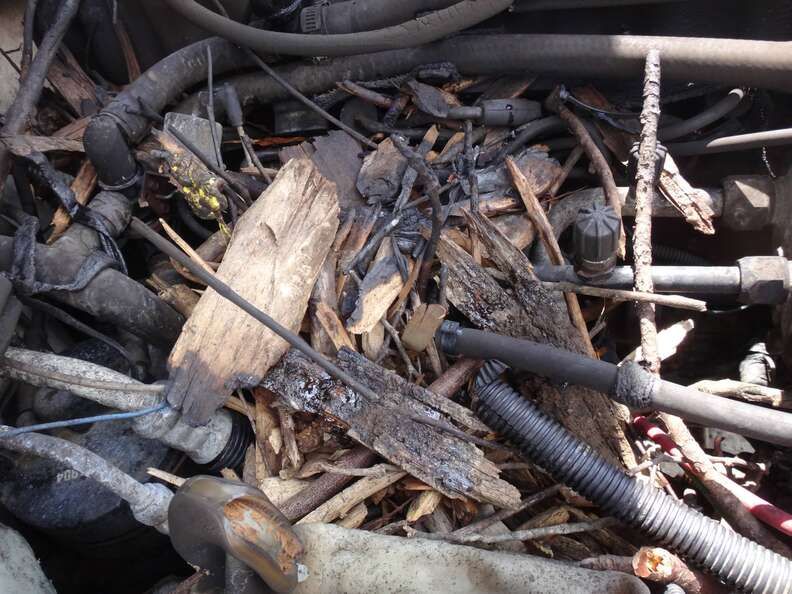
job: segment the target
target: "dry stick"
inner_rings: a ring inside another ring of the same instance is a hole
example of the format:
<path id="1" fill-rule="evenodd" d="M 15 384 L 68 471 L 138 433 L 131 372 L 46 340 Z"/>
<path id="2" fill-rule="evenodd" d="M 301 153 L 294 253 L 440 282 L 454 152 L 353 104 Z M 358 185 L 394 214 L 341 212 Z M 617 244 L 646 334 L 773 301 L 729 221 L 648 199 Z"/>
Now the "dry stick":
<path id="1" fill-rule="evenodd" d="M 762 404 L 777 408 L 792 410 L 792 395 L 785 390 L 727 379 L 720 380 L 701 380 L 689 386 L 695 389 L 707 393 L 745 401 L 752 403 Z"/>
<path id="2" fill-rule="evenodd" d="M 569 292 L 619 301 L 631 301 L 655 304 L 681 309 L 705 312 L 707 308 L 705 301 L 674 295 L 657 294 L 644 292 L 614 289 L 591 286 L 585 286 L 567 282 L 542 282 L 544 286 L 551 290 Z"/>
<path id="3" fill-rule="evenodd" d="M 687 564 L 675 555 L 664 549 L 657 547 L 643 547 L 631 558 L 631 568 L 636 576 L 658 583 L 665 584 L 676 583 L 688 594 L 712 594 L 729 592 L 729 590 L 715 579 L 700 572 L 692 570 Z"/>
<path id="4" fill-rule="evenodd" d="M 581 145 L 577 145 L 568 156 L 558 176 L 549 189 L 548 193 L 551 197 L 555 197 L 559 190 L 566 180 L 574 167 L 582 156 L 584 154 L 584 150 Z"/>
<path id="5" fill-rule="evenodd" d="M 409 537 L 415 537 L 430 540 L 440 540 L 460 544 L 494 544 L 506 542 L 530 540 L 555 536 L 573 534 L 593 531 L 614 526 L 617 522 L 612 518 L 604 518 L 589 522 L 577 522 L 523 530 L 519 530 L 503 534 L 490 535 L 486 534 L 464 534 L 460 535 L 456 533 L 429 533 L 417 531 L 405 526 L 405 531 Z"/>
<path id="6" fill-rule="evenodd" d="M 511 157 L 506 157 L 506 164 L 511 174 L 513 181 L 524 204 L 529 218 L 545 247 L 553 264 L 560 265 L 564 264 L 564 259 L 552 228 L 541 205 L 530 186 L 527 180 Z M 576 295 L 572 293 L 563 293 L 566 302 L 570 318 L 580 334 L 583 343 L 591 358 L 596 356 Z"/>
<path id="7" fill-rule="evenodd" d="M 30 67 L 33 56 L 33 47 L 34 43 L 33 39 L 35 14 L 38 2 L 38 0 L 27 0 L 24 18 L 24 24 L 22 52 L 20 66 L 20 80 L 25 78 Z"/>
<path id="8" fill-rule="evenodd" d="M 394 469 L 388 465 L 382 474 L 364 477 L 331 498 L 296 523 L 303 524 L 322 522 L 328 523 L 342 516 L 352 508 L 372 495 L 394 483 L 408 474 L 401 469 Z"/>
<path id="9" fill-rule="evenodd" d="M 448 397 L 452 396 L 462 388 L 465 384 L 482 366 L 482 361 L 475 359 L 462 358 L 457 361 L 450 367 L 438 378 L 428 386 L 429 390 L 441 395 Z"/>
<path id="10" fill-rule="evenodd" d="M 201 256 L 182 238 L 178 234 L 174 229 L 169 226 L 161 217 L 159 221 L 163 229 L 173 242 L 177 244 L 182 250 L 190 256 L 190 258 L 203 268 L 208 273 L 213 275 L 216 273 Z"/>
<path id="11" fill-rule="evenodd" d="M 412 377 L 416 377 L 420 375 L 413 365 L 402 343 L 397 330 L 389 323 L 384 316 L 380 321 L 385 329 L 388 333 L 395 344 L 398 351 L 408 370 L 409 375 Z"/>
<path id="12" fill-rule="evenodd" d="M 602 184 L 608 203 L 614 210 L 620 219 L 622 207 L 619 192 L 610 167 L 583 123 L 574 113 L 559 102 L 556 106 L 560 118 L 564 121 L 575 136 L 588 157 Z M 623 224 L 619 251 L 623 252 L 624 240 Z"/>
<path id="13" fill-rule="evenodd" d="M 22 81 L 12 104 L 5 113 L 5 122 L 0 132 L 0 136 L 13 136 L 21 134 L 26 130 L 29 118 L 39 100 L 48 71 L 56 55 L 61 42 L 79 8 L 80 0 L 63 0 L 54 22 L 45 35 L 31 64 L 25 77 Z M 7 146 L 0 144 L 0 196 L 2 196 L 11 163 L 11 152 Z"/>
<path id="14" fill-rule="evenodd" d="M 460 535 L 483 531 L 496 523 L 507 519 L 528 508 L 557 494 L 561 489 L 562 485 L 557 484 L 531 495 L 525 499 L 514 509 L 504 509 L 494 513 L 486 518 L 470 524 L 453 532 L 453 534 Z"/>
<path id="15" fill-rule="evenodd" d="M 730 480 L 720 473 L 692 435 L 682 419 L 673 415 L 661 413 L 660 416 L 674 444 L 670 447 L 664 445 L 662 437 L 650 434 L 651 438 L 661 444 L 665 450 L 673 454 L 681 453 L 685 460 L 682 467 L 698 480 L 705 489 L 705 493 L 731 526 L 738 532 L 765 547 L 783 556 L 792 558 L 792 550 L 776 538 L 740 501 L 727 484 Z M 646 420 L 639 416 L 638 420 Z"/>
<path id="16" fill-rule="evenodd" d="M 423 261 L 417 282 L 417 287 L 419 295 L 423 296 L 430 276 L 437 243 L 439 239 L 443 224 L 442 215 L 442 207 L 439 196 L 440 185 L 436 175 L 430 168 L 423 157 L 409 146 L 406 139 L 395 134 L 390 137 L 395 146 L 408 161 L 408 165 L 414 169 L 422 180 L 430 200 L 432 213 L 432 225 L 431 234 L 423 254 Z"/>
<path id="17" fill-rule="evenodd" d="M 475 170 L 476 159 L 473 150 L 473 125 L 471 120 L 466 120 L 464 132 L 464 147 L 468 181 L 470 189 L 470 206 L 471 212 L 478 213 L 480 208 L 478 180 Z M 481 264 L 481 247 L 477 237 L 473 229 L 469 227 L 468 231 L 471 243 L 471 255 L 476 263 Z"/>
<path id="18" fill-rule="evenodd" d="M 311 483 L 310 488 L 306 488 L 288 499 L 278 507 L 290 522 L 294 522 L 312 511 L 343 489 L 349 483 L 356 477 L 335 472 L 328 472 Z M 378 455 L 364 447 L 358 447 L 342 457 L 335 464 L 336 468 L 354 468 L 358 469 L 372 465 Z"/>
<path id="19" fill-rule="evenodd" d="M 633 241 L 635 276 L 635 291 L 653 294 L 651 237 L 652 229 L 652 209 L 654 190 L 657 180 L 656 161 L 657 132 L 660 113 L 660 56 L 658 50 L 650 50 L 646 56 L 644 90 L 644 102 L 640 120 L 642 124 L 637 167 L 635 198 L 635 227 Z M 652 303 L 638 302 L 637 309 L 639 317 L 642 355 L 648 370 L 656 374 L 660 372 L 660 360 L 657 344 L 657 330 L 655 320 L 655 307 Z"/>
<path id="20" fill-rule="evenodd" d="M 390 108 L 393 103 L 392 99 L 375 91 L 368 89 L 349 80 L 335 83 L 339 89 L 381 108 L 386 109 Z"/>

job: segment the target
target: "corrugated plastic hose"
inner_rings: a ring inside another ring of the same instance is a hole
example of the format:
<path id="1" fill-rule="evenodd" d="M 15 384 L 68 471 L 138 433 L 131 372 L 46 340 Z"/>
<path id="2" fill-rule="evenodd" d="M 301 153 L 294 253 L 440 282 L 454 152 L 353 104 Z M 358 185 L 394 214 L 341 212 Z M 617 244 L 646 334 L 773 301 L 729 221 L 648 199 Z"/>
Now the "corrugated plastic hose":
<path id="1" fill-rule="evenodd" d="M 657 542 L 674 550 L 704 569 L 710 571 L 728 585 L 749 592 L 768 594 L 789 594 L 792 590 L 792 562 L 744 537 L 667 495 L 662 491 L 632 478 L 600 456 L 499 378 L 505 367 L 502 363 L 490 360 L 483 368 L 476 382 L 478 398 L 478 416 L 494 430 L 502 434 L 520 447 L 524 455 L 580 494 L 600 506 L 604 512 L 641 531 Z"/>

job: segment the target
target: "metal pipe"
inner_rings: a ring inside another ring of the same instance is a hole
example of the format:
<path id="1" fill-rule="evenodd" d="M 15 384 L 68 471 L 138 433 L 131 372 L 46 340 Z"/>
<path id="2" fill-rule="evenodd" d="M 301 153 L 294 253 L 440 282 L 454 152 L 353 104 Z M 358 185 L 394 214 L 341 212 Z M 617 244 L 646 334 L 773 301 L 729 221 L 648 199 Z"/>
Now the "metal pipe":
<path id="1" fill-rule="evenodd" d="M 717 138 L 713 140 L 672 144 L 668 144 L 668 150 L 675 156 L 685 156 L 707 154 L 713 154 L 776 146 L 784 146 L 792 144 L 792 128 L 786 128 Z"/>
<path id="2" fill-rule="evenodd" d="M 652 266 L 652 277 L 655 291 L 662 293 L 692 293 L 712 295 L 739 295 L 741 291 L 741 276 L 739 267 L 713 266 Z M 615 267 L 611 275 L 605 278 L 592 280 L 579 277 L 571 265 L 558 266 L 543 264 L 535 266 L 534 271 L 539 279 L 546 282 L 566 282 L 582 285 L 587 285 L 605 288 L 631 290 L 634 285 L 634 275 L 632 267 L 626 266 Z"/>

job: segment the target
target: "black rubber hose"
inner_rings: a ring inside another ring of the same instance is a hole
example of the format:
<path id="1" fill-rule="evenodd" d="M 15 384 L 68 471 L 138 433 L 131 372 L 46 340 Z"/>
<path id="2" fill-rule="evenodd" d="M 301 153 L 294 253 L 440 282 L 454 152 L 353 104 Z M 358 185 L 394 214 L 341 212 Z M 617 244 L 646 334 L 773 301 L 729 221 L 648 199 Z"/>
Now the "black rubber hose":
<path id="1" fill-rule="evenodd" d="M 685 156 L 721 153 L 776 146 L 783 146 L 792 144 L 792 128 L 772 130 L 718 138 L 714 140 L 669 144 L 667 148 L 673 156 Z"/>
<path id="2" fill-rule="evenodd" d="M 792 446 L 792 414 L 707 394 L 694 389 L 660 379 L 634 364 L 616 365 L 548 345 L 468 328 L 463 329 L 453 322 L 444 322 L 438 333 L 440 346 L 445 352 L 483 360 L 495 358 L 514 368 L 524 370 L 558 382 L 585 386 L 602 393 L 636 410 L 656 409 L 672 413 L 703 425 L 718 428 L 783 446 Z"/>
<path id="3" fill-rule="evenodd" d="M 82 290 L 76 291 L 55 290 L 47 293 L 53 299 L 95 316 L 99 320 L 125 329 L 150 343 L 169 348 L 176 342 L 184 322 L 183 317 L 142 285 L 115 269 L 107 268 L 98 273 Z M 72 280 L 84 261 L 85 255 L 71 251 L 36 244 L 35 258 L 39 280 L 55 284 L 63 284 Z M 0 271 L 10 271 L 13 259 L 13 237 L 0 236 Z"/>
<path id="4" fill-rule="evenodd" d="M 674 499 L 649 484 L 639 482 L 608 462 L 554 420 L 540 411 L 534 404 L 524 399 L 504 381 L 497 378 L 504 369 L 502 364 L 490 361 L 482 370 L 476 383 L 478 398 L 478 416 L 490 427 L 518 445 L 525 456 L 581 495 L 600 506 L 604 512 L 641 531 L 657 542 L 672 549 L 702 568 L 711 572 L 728 585 L 748 592 L 786 594 L 792 593 L 792 562 L 769 550 L 733 532 L 729 528 Z"/>
<path id="5" fill-rule="evenodd" d="M 447 8 L 460 0 L 401 0 L 397 2 L 392 0 L 348 0 L 329 4 L 322 4 L 304 8 L 301 15 L 301 22 L 305 24 L 319 16 L 314 25 L 322 34 L 336 34 L 353 33 L 372 30 L 399 24 L 412 19 L 419 13 Z"/>
<path id="6" fill-rule="evenodd" d="M 208 239 L 213 233 L 213 232 L 203 226 L 195 216 L 186 201 L 180 197 L 175 197 L 175 206 L 176 214 L 182 222 L 191 232 L 204 241 Z"/>
<path id="7" fill-rule="evenodd" d="M 92 118 L 85 132 L 84 141 L 86 153 L 97 170 L 99 181 L 107 189 L 125 189 L 130 196 L 134 191 L 134 186 L 138 176 L 138 168 L 130 147 L 140 141 L 147 131 L 151 122 L 143 112 L 148 111 L 159 113 L 182 93 L 205 80 L 207 72 L 207 48 L 211 49 L 215 76 L 253 65 L 244 51 L 221 39 L 213 38 L 193 44 L 173 53 L 156 64 L 118 94 L 113 101 L 96 116 Z"/>
<path id="8" fill-rule="evenodd" d="M 665 4 L 674 2 L 681 3 L 688 0 L 518 0 L 514 9 L 514 13 L 557 10 L 589 8 L 607 8 L 631 6 L 638 5 Z"/>
<path id="9" fill-rule="evenodd" d="M 740 103 L 744 97 L 744 91 L 738 88 L 733 90 L 725 97 L 710 107 L 704 110 L 698 114 L 688 119 L 660 129 L 658 133 L 658 139 L 665 142 L 679 138 L 703 128 L 721 119 L 733 111 Z"/>
<path id="10" fill-rule="evenodd" d="M 429 43 L 468 28 L 496 15 L 510 7 L 514 0 L 462 0 L 449 7 L 392 27 L 357 33 L 333 35 L 315 35 L 286 33 L 259 29 L 226 18 L 202 6 L 193 0 L 165 0 L 166 4 L 192 23 L 213 34 L 227 39 L 263 54 L 279 54 L 311 57 L 318 56 L 345 56 L 405 48 Z"/>
<path id="11" fill-rule="evenodd" d="M 792 69 L 791 43 L 716 39 L 574 35 L 470 35 L 414 48 L 356 56 L 314 64 L 297 64 L 278 69 L 287 81 L 303 93 L 319 93 L 331 88 L 340 80 L 364 80 L 401 74 L 423 64 L 451 60 L 464 75 L 497 74 L 526 71 L 588 77 L 624 77 L 641 75 L 646 50 L 655 47 L 664 55 L 664 78 L 669 79 L 695 80 L 783 89 L 792 89 L 792 78 L 784 74 Z M 112 188 L 134 183 L 137 172 L 130 146 L 140 141 L 151 122 L 142 112 L 141 101 L 148 110 L 159 113 L 182 93 L 203 81 L 206 75 L 206 47 L 212 48 L 214 72 L 217 77 L 252 65 L 244 52 L 228 41 L 212 38 L 186 47 L 161 60 L 130 85 L 90 122 L 84 138 L 87 153 L 105 187 Z M 287 93 L 269 77 L 256 73 L 232 79 L 243 105 L 285 98 Z M 199 99 L 193 97 L 178 108 L 190 112 Z"/>

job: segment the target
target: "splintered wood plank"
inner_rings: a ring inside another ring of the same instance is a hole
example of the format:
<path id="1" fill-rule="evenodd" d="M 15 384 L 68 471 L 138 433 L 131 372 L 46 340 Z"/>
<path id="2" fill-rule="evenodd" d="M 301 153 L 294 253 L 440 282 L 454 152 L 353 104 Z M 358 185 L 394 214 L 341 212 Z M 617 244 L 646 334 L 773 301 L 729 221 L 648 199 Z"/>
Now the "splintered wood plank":
<path id="1" fill-rule="evenodd" d="M 379 401 L 371 402 L 330 377 L 293 348 L 266 377 L 261 385 L 276 393 L 295 409 L 332 416 L 348 425 L 348 435 L 376 452 L 449 498 L 458 499 L 467 497 L 501 507 L 512 508 L 518 504 L 520 496 L 516 488 L 499 478 L 499 470 L 477 447 L 468 441 L 429 425 L 413 420 L 414 415 L 436 418 L 453 419 L 482 428 L 481 423 L 459 405 L 418 386 L 346 349 L 340 350 L 337 362 L 340 367 L 366 384 L 379 395 Z"/>
<path id="2" fill-rule="evenodd" d="M 473 213 L 469 216 L 469 222 L 497 267 L 507 278 L 515 290 L 515 296 L 529 322 L 521 328 L 503 323 L 493 315 L 496 322 L 494 331 L 512 336 L 519 336 L 582 354 L 587 354 L 587 348 L 569 318 L 561 300 L 549 291 L 539 282 L 527 257 L 507 240 L 491 221 L 479 214 Z M 610 400 L 607 396 L 580 386 L 567 386 L 562 393 L 545 379 L 523 387 L 527 388 L 543 410 L 558 420 L 568 429 L 610 460 L 630 467 L 636 463 L 631 447 L 625 436 L 623 421 L 626 417 L 626 410 Z M 466 279 L 454 279 L 453 283 L 466 283 Z M 477 274 L 487 274 L 477 268 Z M 453 280 L 449 273 L 449 288 Z"/>
<path id="3" fill-rule="evenodd" d="M 312 289 L 335 236 L 339 210 L 335 186 L 320 174 L 315 164 L 306 159 L 294 159 L 282 168 L 272 184 L 239 220 L 217 275 L 243 297 L 293 331 L 297 331 L 304 317 Z M 206 289 L 169 357 L 172 386 L 167 397 L 171 405 L 181 408 L 191 423 L 205 423 L 213 412 L 226 401 L 234 388 L 243 385 L 255 385 L 288 349 L 287 343 L 211 289 Z"/>
<path id="4" fill-rule="evenodd" d="M 98 111 L 101 105 L 97 95 L 95 84 L 85 72 L 71 51 L 62 46 L 48 71 L 47 78 L 52 85 L 60 94 L 79 117 L 92 115 Z"/>

